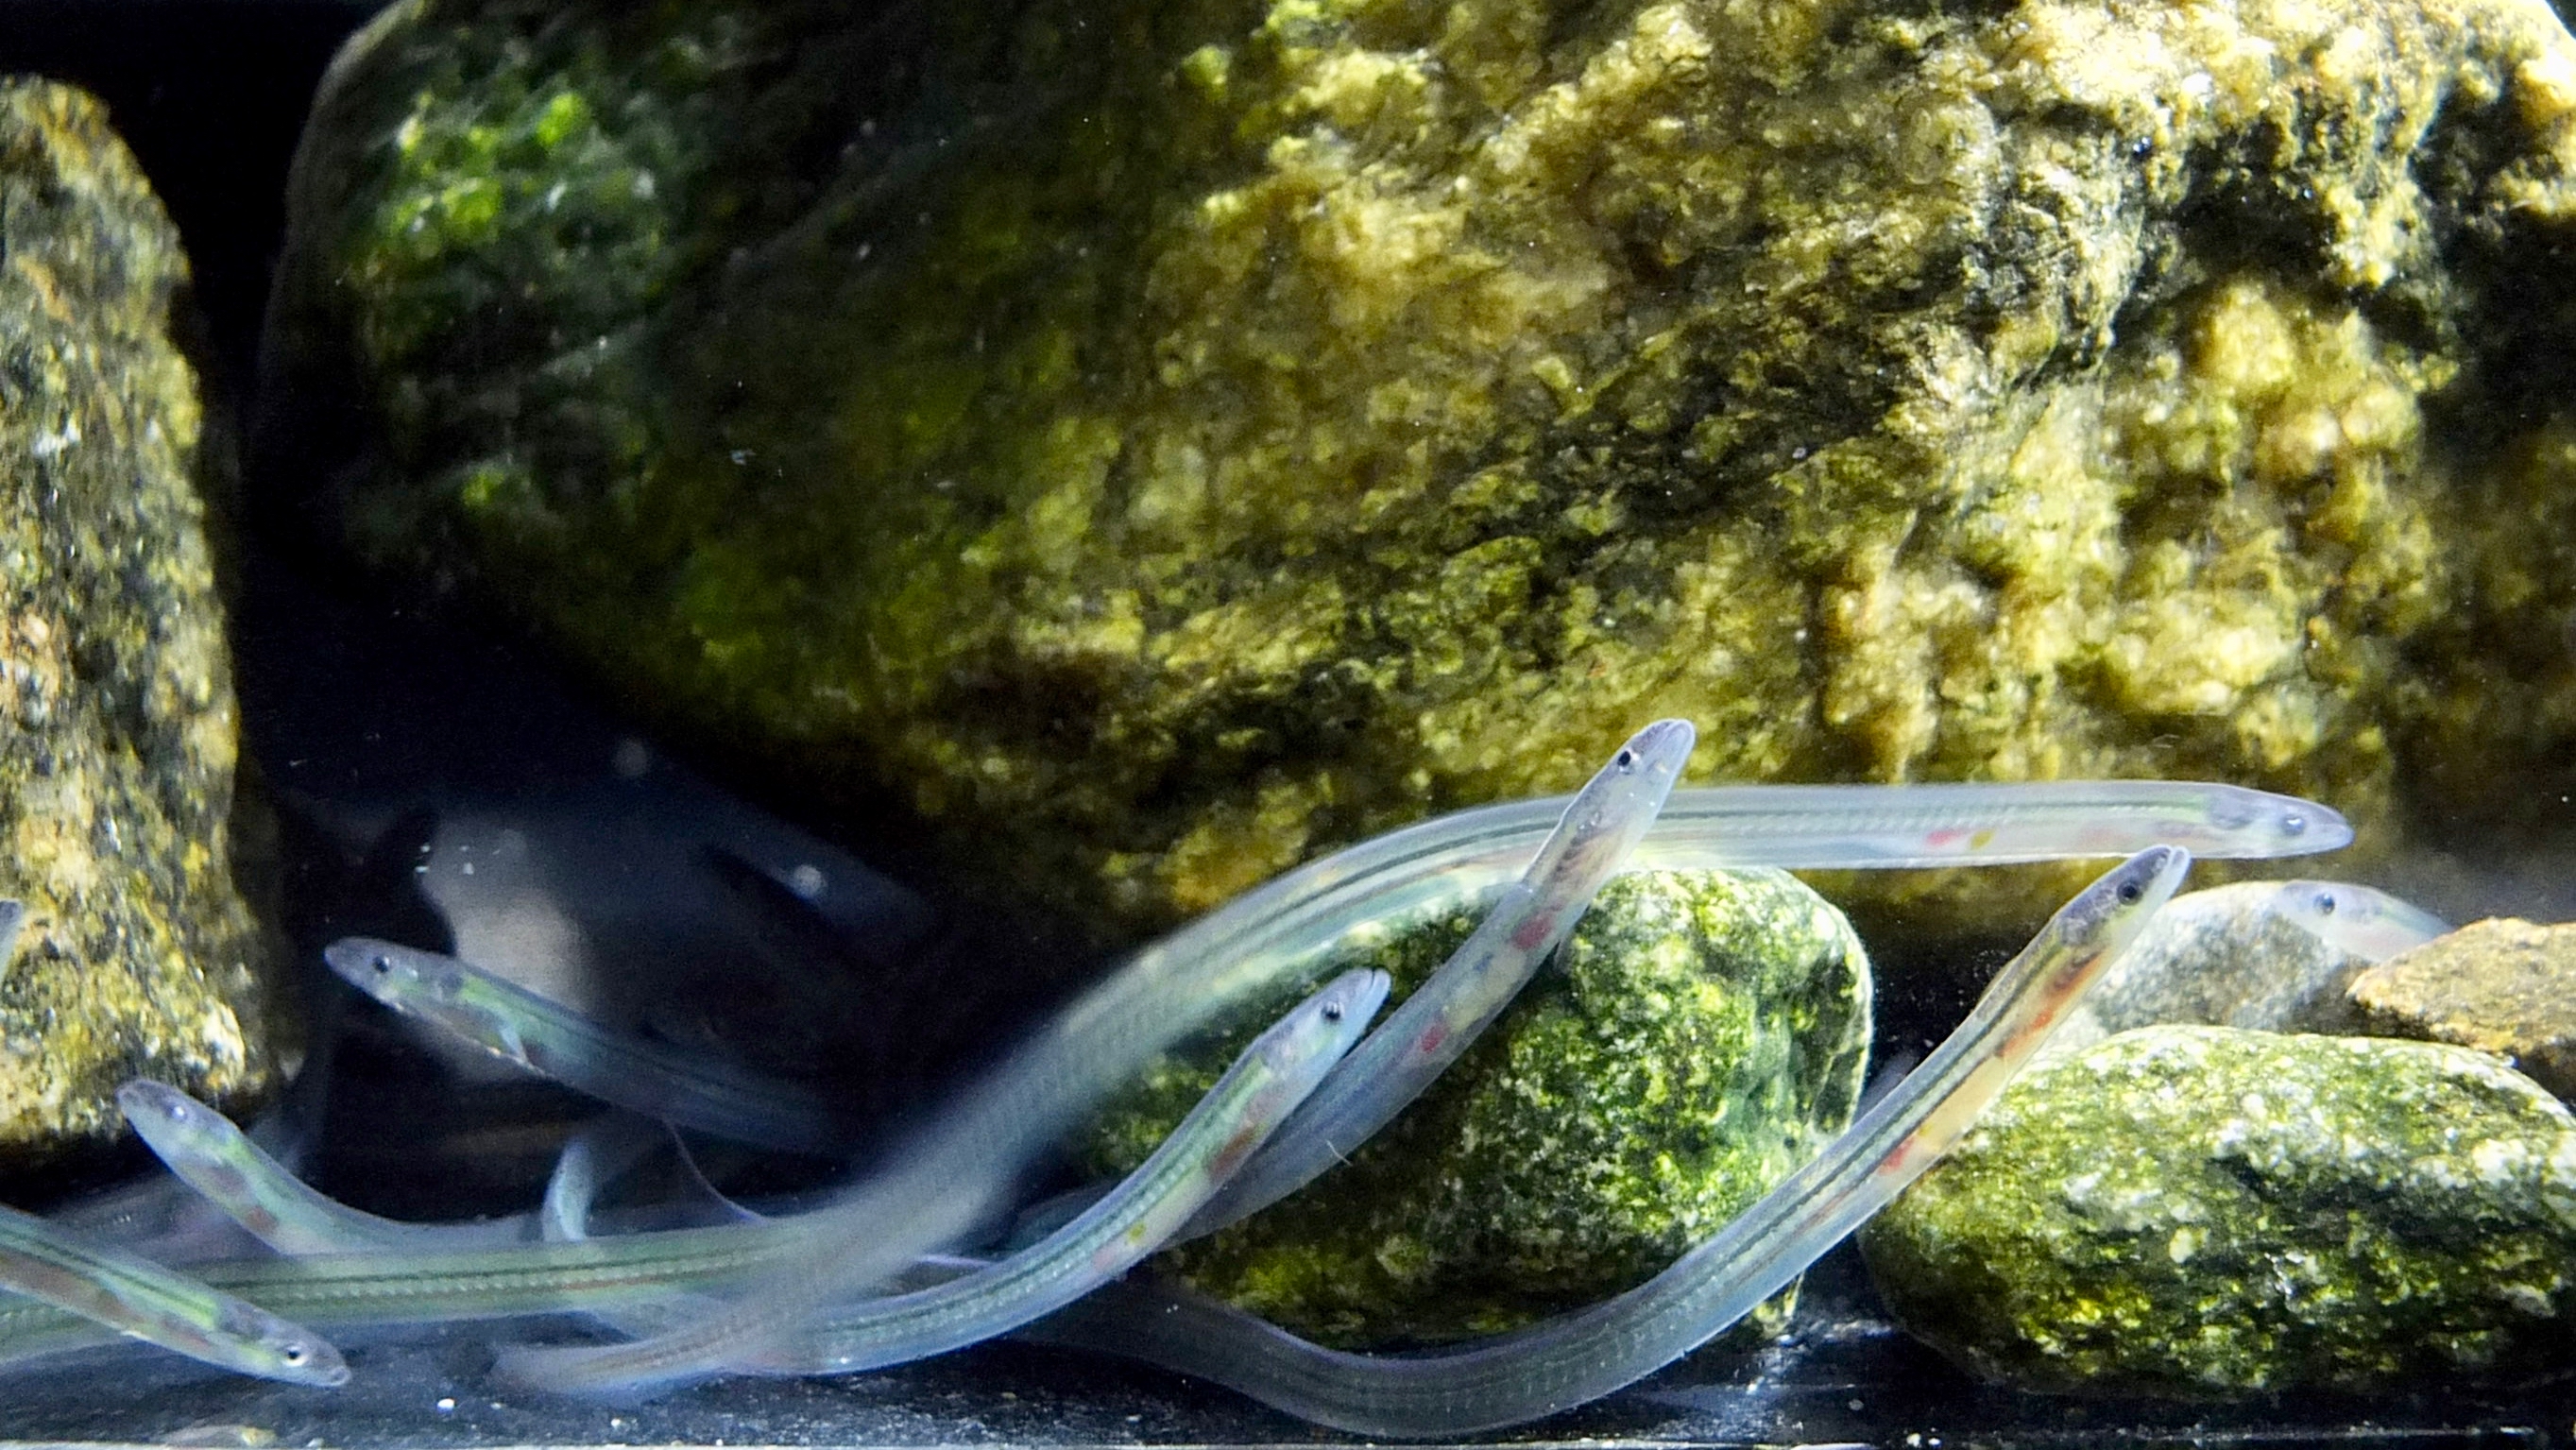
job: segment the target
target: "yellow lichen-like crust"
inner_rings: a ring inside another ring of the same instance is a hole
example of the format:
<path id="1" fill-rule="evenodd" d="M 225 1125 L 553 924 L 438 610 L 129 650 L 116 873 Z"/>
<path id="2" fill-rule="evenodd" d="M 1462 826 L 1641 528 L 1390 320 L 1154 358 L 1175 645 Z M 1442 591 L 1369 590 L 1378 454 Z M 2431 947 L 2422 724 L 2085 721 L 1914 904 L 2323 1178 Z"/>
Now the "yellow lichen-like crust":
<path id="1" fill-rule="evenodd" d="M 938 85 L 887 84 L 881 137 L 784 233 L 733 252 L 686 308 L 636 303 L 681 382 L 632 465 L 549 447 L 523 413 L 458 454 L 450 431 L 378 487 L 454 528 L 369 537 L 444 570 L 462 553 L 534 618 L 672 713 L 853 800 L 900 796 L 971 879 L 1082 914 L 1101 937 L 1129 936 L 1208 906 L 1316 850 L 1442 807 L 1574 784 L 1639 720 L 1672 713 L 1700 723 L 1702 779 L 2212 775 L 2327 797 L 2385 849 L 2423 796 L 2513 827 L 2576 776 L 2568 392 L 2576 303 L 2563 258 L 2576 217 L 2576 44 L 2538 0 L 2254 0 L 2232 5 L 2030 3 L 1947 12 L 1896 1 L 1608 4 L 1334 0 L 1134 5 L 999 3 L 918 22 Z M 453 177 L 354 193 L 329 286 L 394 255 Z M 405 82 L 404 144 L 452 112 L 543 152 L 538 106 L 521 129 Z M 432 402 L 395 348 L 375 358 L 385 397 Z M 710 165 L 691 215 L 744 216 Z M 359 317 L 408 316 L 426 290 L 400 290 Z"/>
<path id="2" fill-rule="evenodd" d="M 0 966 L 0 1164 L 22 1165 L 70 1146 L 122 1132 L 114 1087 L 143 1072 L 213 1098 L 237 1099 L 264 1086 L 273 1071 L 257 929 L 232 880 L 227 841 L 235 757 L 235 715 L 225 638 L 198 490 L 201 418 L 194 374 L 172 339 L 170 308 L 187 275 L 176 234 L 96 102 L 63 86 L 0 82 L 0 194 L 10 215 L 8 259 L 0 269 L 0 324 L 9 364 L 0 429 L 0 779 L 0 896 L 22 899 L 30 915 L 13 961 Z"/>

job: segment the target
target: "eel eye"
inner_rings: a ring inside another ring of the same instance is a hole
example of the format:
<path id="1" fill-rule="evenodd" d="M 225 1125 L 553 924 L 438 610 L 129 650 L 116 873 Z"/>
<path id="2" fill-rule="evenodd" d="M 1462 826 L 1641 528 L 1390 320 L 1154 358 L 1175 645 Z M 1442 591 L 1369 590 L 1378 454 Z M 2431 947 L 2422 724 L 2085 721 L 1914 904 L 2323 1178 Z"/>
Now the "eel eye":
<path id="1" fill-rule="evenodd" d="M 1632 772 L 1636 764 L 1636 757 L 1634 751 L 1623 746 L 1614 757 L 1614 767 L 1623 774 Z"/>
<path id="2" fill-rule="evenodd" d="M 308 1348 L 299 1341 L 289 1341 L 280 1348 L 280 1360 L 288 1367 L 301 1367 L 311 1357 Z"/>
<path id="3" fill-rule="evenodd" d="M 1342 1005 L 1337 1002 L 1329 1002 L 1320 1007 L 1321 1014 L 1326 1022 L 1339 1022 L 1345 1014 Z"/>
<path id="4" fill-rule="evenodd" d="M 2134 879 L 2122 881 L 2117 889 L 2118 899 L 2124 903 L 2135 903 L 2143 897 L 2143 887 Z"/>
<path id="5" fill-rule="evenodd" d="M 2304 814 L 2297 812 L 2288 812 L 2281 819 L 2279 825 L 2282 835 L 2295 837 L 2303 834 L 2307 828 L 2308 822 Z"/>
<path id="6" fill-rule="evenodd" d="M 382 954 L 376 954 L 372 959 L 372 966 L 379 975 L 390 975 L 394 967 L 394 963 L 389 956 Z"/>
<path id="7" fill-rule="evenodd" d="M 2333 916 L 2338 908 L 2337 898 L 2330 892 L 2320 892 L 2314 897 L 2313 907 L 2320 916 Z"/>

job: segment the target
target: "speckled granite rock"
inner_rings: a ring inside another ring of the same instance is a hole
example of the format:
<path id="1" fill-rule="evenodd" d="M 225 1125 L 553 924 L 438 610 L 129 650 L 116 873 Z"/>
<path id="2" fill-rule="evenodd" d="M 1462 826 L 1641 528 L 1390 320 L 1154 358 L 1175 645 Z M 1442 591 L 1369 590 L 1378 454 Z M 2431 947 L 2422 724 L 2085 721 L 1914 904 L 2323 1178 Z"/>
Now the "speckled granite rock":
<path id="1" fill-rule="evenodd" d="M 2507 1056 L 2518 1069 L 2565 1099 L 2576 1099 L 2576 923 L 2545 926 L 2518 920 L 2482 920 L 2367 972 L 2350 983 L 2350 998 L 2372 1031 L 2457 1044 Z"/>
<path id="2" fill-rule="evenodd" d="M 230 672 L 199 487 L 231 465 L 205 446 L 196 377 L 173 339 L 172 307 L 188 278 L 177 235 L 95 100 L 48 82 L 0 81 L 0 481 L 0 849 L 0 897 L 23 898 L 31 912 L 15 961 L 0 973 L 0 1165 L 27 1163 L 85 1137 L 122 1131 L 112 1088 L 143 1072 L 214 1099 L 236 1099 L 264 1085 L 273 1069 L 260 935 L 232 880 L 228 837 L 236 743 Z"/>
<path id="3" fill-rule="evenodd" d="M 1686 713 L 1702 727 L 1702 770 L 1739 779 L 2198 774 L 2325 796 L 2386 848 L 2414 799 L 2481 821 L 2505 850 L 2576 783 L 2576 678 L 2564 666 L 2576 521 L 2576 44 L 2539 0 L 2250 0 L 2244 4 L 1640 3 L 980 0 L 945 7 L 410 0 L 344 61 L 302 161 L 273 362 L 280 381 L 354 392 L 367 450 L 340 516 L 355 545 L 402 581 L 475 585 L 653 707 L 847 809 L 895 801 L 987 903 L 1011 891 L 1132 938 L 1325 848 L 1445 806 L 1571 785 L 1639 720 Z M 1922 910 L 1997 929 L 2061 900 L 2074 872 L 2041 891 L 1977 877 Z"/>
<path id="4" fill-rule="evenodd" d="M 1863 1231 L 1862 1242 L 1888 1305 L 1906 1327 L 1980 1375 L 2036 1390 L 2216 1396 L 2305 1387 L 2384 1391 L 2472 1377 L 2501 1380 L 2571 1363 L 2568 1327 L 2576 1312 L 2576 1117 L 2541 1088 L 2479 1052 L 2422 1043 L 2180 1026 L 2130 1031 L 2017 1080 L 1954 1152 Z"/>
<path id="5" fill-rule="evenodd" d="M 1870 1029 L 1870 985 L 1865 952 L 1835 909 L 1785 873 L 1636 873 L 1611 882 L 1551 968 L 1427 1095 L 1332 1174 L 1255 1218 L 1168 1256 L 1192 1280 L 1307 1334 L 1342 1345 L 1448 1338 L 1503 1328 L 1637 1283 L 1712 1232 L 1842 1128 L 1858 1098 Z M 1202 1092 L 1237 1042 L 1159 1071 L 1149 1089 L 1106 1119 L 1091 1153 L 1104 1172 L 1133 1167 Z M 1395 976 L 1399 1001 L 1473 929 L 1473 913 L 1445 912 L 1366 955 Z"/>

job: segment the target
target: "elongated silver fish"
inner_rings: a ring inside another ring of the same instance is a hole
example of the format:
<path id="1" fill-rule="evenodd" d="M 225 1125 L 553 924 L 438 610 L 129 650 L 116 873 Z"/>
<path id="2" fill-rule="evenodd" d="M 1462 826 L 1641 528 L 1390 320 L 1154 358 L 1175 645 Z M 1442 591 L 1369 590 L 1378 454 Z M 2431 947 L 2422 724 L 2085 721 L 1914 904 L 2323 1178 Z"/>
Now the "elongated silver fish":
<path id="1" fill-rule="evenodd" d="M 834 1300 L 848 1298 L 993 1218 L 1031 1157 L 1159 1053 L 1236 1003 L 1320 969 L 1355 929 L 1488 888 L 1517 874 L 1564 813 L 1566 798 L 1483 807 L 1389 833 L 1287 873 L 1139 952 L 930 1122 L 889 1167 L 805 1218 L 817 1229 L 814 1253 L 724 1314 L 633 1344 L 557 1352 L 546 1371 L 590 1390 L 667 1383 L 713 1373 L 772 1342 Z M 1906 787 L 1752 787 L 1676 793 L 1630 859 L 1635 866 L 1865 867 L 1980 864 L 2126 852 L 2169 840 L 2220 855 L 2257 856 L 2331 849 L 2351 836 L 2341 817 L 2314 803 L 2209 783 L 2121 781 Z"/>
<path id="2" fill-rule="evenodd" d="M 1919 1067 L 1811 1162 L 1797 1170 L 1732 1222 L 1647 1283 L 1601 1303 L 1510 1334 L 1409 1355 L 1368 1355 L 1328 1349 L 1178 1287 L 1120 1284 L 1032 1328 L 1030 1337 L 1122 1353 L 1214 1381 L 1308 1420 L 1374 1438 L 1457 1435 L 1535 1420 L 1616 1390 L 1679 1358 L 1737 1321 L 1882 1207 L 1949 1149 L 2172 892 L 2189 866 L 2187 851 L 2155 846 L 2114 868 L 2073 899 L 1995 979 L 1968 1018 Z"/>
<path id="3" fill-rule="evenodd" d="M 121 1085 L 117 1100 L 130 1125 L 172 1173 L 265 1243 L 288 1254 L 340 1253 L 375 1249 L 416 1250 L 480 1247 L 520 1241 L 529 1236 L 529 1225 L 516 1219 L 452 1224 L 407 1223 L 361 1212 L 313 1190 L 259 1147 L 221 1113 L 174 1087 L 144 1079 Z"/>
<path id="4" fill-rule="evenodd" d="M 1163 1244 L 1263 1142 L 1362 1035 L 1389 990 L 1384 972 L 1355 970 L 1336 979 L 1260 1035 L 1155 1152 L 1105 1197 L 1058 1230 L 1020 1252 L 937 1287 L 835 1310 L 821 1333 L 801 1336 L 750 1363 L 766 1373 L 839 1373 L 895 1364 L 980 1342 L 1041 1316 L 1116 1278 Z M 504 1375 L 522 1375 L 540 1352 L 504 1354 Z"/>
<path id="5" fill-rule="evenodd" d="M 2280 883 L 2274 911 L 2351 956 L 2376 964 L 2452 931 L 2448 922 L 2387 892 L 2354 883 L 2313 880 L 2293 880 Z"/>
<path id="6" fill-rule="evenodd" d="M 323 1338 L 264 1309 L 126 1251 L 84 1240 L 58 1225 L 14 1209 L 0 1208 L 0 1286 L 88 1319 L 127 1336 L 161 1346 L 206 1363 L 260 1377 L 320 1387 L 345 1384 L 349 1373 L 337 1349 Z"/>
<path id="7" fill-rule="evenodd" d="M 1183 1237 L 1210 1233 L 1272 1204 L 1327 1170 L 1396 1117 L 1479 1037 L 1573 930 L 1599 888 L 1623 865 L 1670 795 L 1696 739 L 1689 721 L 1669 719 L 1652 723 L 1625 743 L 1568 805 L 1521 878 L 1490 908 L 1474 932 L 1306 1102 L 1253 1163 L 1200 1211 Z"/>
<path id="8" fill-rule="evenodd" d="M 631 1111 L 759 1146 L 829 1155 L 847 1146 L 852 1133 L 838 1105 L 818 1093 L 615 1029 L 459 959 L 370 938 L 352 936 L 326 946 L 324 960 L 339 977 L 398 1012 L 434 1025 L 486 1052 Z"/>

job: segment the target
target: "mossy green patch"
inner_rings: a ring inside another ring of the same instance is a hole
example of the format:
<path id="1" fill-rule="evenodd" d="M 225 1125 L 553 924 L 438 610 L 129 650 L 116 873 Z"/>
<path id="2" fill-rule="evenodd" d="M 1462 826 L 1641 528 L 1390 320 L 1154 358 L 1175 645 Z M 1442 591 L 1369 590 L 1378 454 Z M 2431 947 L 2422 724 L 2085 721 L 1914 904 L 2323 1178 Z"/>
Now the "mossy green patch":
<path id="1" fill-rule="evenodd" d="M 1870 1021 L 1867 958 L 1837 911 L 1783 873 L 1637 873 L 1607 886 L 1553 968 L 1410 1110 L 1315 1185 L 1247 1221 L 1169 1256 L 1193 1282 L 1308 1334 L 1339 1345 L 1444 1339 L 1507 1328 L 1633 1286 L 1712 1233 L 1847 1123 L 1862 1081 Z M 1164 1065 L 1087 1140 L 1093 1168 L 1118 1173 L 1140 1161 L 1207 1087 L 1250 1028 L 1225 1045 Z M 1454 906 L 1418 923 L 1387 927 L 1384 941 L 1354 958 L 1390 971 L 1400 1000 L 1471 932 L 1478 913 Z"/>
<path id="2" fill-rule="evenodd" d="M 2576 1119 L 2549 1093 L 2482 1054 L 2432 1044 L 2179 1026 L 2139 1028 L 2033 1070 L 2008 1089 L 1955 1151 L 1864 1230 L 1862 1243 L 1889 1306 L 1908 1328 L 1982 1376 L 2037 1390 L 2206 1396 L 2318 1387 L 2371 1391 L 2464 1377 L 2505 1380 L 2568 1364 L 2567 1323 L 2576 1310 Z"/>

